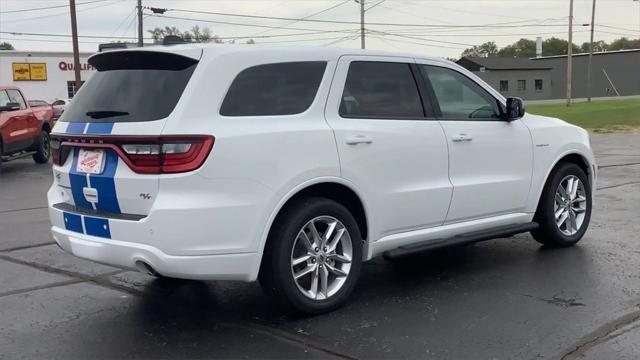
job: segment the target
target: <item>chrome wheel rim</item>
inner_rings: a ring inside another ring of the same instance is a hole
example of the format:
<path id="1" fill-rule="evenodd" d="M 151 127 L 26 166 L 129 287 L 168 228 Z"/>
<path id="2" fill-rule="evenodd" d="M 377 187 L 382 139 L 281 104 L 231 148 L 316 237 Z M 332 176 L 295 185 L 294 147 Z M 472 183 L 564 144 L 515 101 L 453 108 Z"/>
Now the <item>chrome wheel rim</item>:
<path id="1" fill-rule="evenodd" d="M 42 143 L 42 147 L 43 153 L 47 159 L 49 156 L 49 151 L 50 143 L 49 136 L 47 135 L 43 135 Z"/>
<path id="2" fill-rule="evenodd" d="M 554 216 L 557 227 L 564 235 L 571 236 L 576 234 L 581 228 L 584 222 L 587 209 L 587 204 L 586 193 L 584 185 L 578 177 L 574 175 L 568 175 L 559 184 L 555 194 L 554 209 Z"/>
<path id="3" fill-rule="evenodd" d="M 336 294 L 345 285 L 351 266 L 353 251 L 351 236 L 343 223 L 331 216 L 319 216 L 306 223 L 297 234 L 291 253 L 291 273 L 298 290 L 308 298 L 315 300 L 325 300 Z"/>

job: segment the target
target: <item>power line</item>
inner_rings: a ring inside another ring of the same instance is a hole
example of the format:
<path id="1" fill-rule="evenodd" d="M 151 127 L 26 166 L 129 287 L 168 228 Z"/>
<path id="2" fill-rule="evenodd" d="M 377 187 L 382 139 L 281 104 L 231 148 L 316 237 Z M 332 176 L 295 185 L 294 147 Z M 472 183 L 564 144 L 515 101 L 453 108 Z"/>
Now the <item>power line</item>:
<path id="1" fill-rule="evenodd" d="M 62 12 L 53 14 L 43 15 L 33 17 L 23 18 L 11 20 L 3 21 L 3 23 L 16 23 L 24 21 L 29 21 L 33 20 L 49 18 L 59 16 L 69 15 L 69 11 Z M 83 9 L 75 11 L 78 13 L 108 6 L 112 5 L 120 1 L 126 1 L 124 0 L 114 0 L 116 1 L 110 0 L 113 2 Z M 100 0 L 103 1 L 111 1 L 109 0 Z"/>
<path id="2" fill-rule="evenodd" d="M 4 31 L 0 31 L 0 34 L 7 34 L 17 36 L 27 35 L 30 36 L 56 37 L 71 37 L 71 34 L 61 34 L 41 33 L 19 32 Z M 108 39 L 137 39 L 137 37 L 113 36 L 89 35 L 78 35 L 79 38 L 85 38 Z M 150 37 L 145 39 L 151 39 Z"/>
<path id="3" fill-rule="evenodd" d="M 308 19 L 314 16 L 327 12 L 345 4 L 349 2 L 351 0 L 346 0 L 330 7 L 303 17 L 302 19 Z M 265 33 L 271 31 L 278 29 L 283 29 L 292 24 L 299 22 L 298 20 L 295 20 L 290 22 L 285 25 L 278 27 L 264 30 L 258 33 L 256 33 L 256 35 L 260 35 Z"/>
<path id="4" fill-rule="evenodd" d="M 61 5 L 44 7 L 34 8 L 5 11 L 0 11 L 0 14 L 17 13 L 22 12 L 26 12 L 44 10 L 52 9 L 57 8 L 69 7 L 69 4 L 64 4 L 66 5 Z M 109 1 L 107 0 L 95 0 L 91 1 L 87 1 L 82 3 L 75 4 L 77 6 L 94 3 L 98 2 Z"/>
<path id="5" fill-rule="evenodd" d="M 284 20 L 306 22 L 338 24 L 355 25 L 359 25 L 359 22 L 334 20 L 317 19 L 295 18 L 257 15 L 246 14 L 228 13 L 195 10 L 181 9 L 166 9 L 168 11 L 214 15 L 220 16 L 235 17 L 258 19 L 275 20 Z M 512 25 L 490 24 L 468 25 L 445 25 L 421 24 L 399 23 L 389 23 L 369 22 L 368 25 L 381 26 L 417 27 L 425 27 L 468 28 L 480 28 L 485 27 L 489 28 L 510 27 L 536 26 L 545 27 L 557 27 L 559 26 L 566 27 L 568 24 L 528 24 Z"/>

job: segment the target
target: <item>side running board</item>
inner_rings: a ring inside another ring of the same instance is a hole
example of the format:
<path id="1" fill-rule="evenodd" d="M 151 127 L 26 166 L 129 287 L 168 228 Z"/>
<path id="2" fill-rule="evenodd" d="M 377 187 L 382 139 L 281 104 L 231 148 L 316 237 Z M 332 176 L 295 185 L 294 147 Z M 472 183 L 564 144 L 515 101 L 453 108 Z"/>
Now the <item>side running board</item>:
<path id="1" fill-rule="evenodd" d="M 439 239 L 421 243 L 408 245 L 384 252 L 383 256 L 388 259 L 397 258 L 417 253 L 425 252 L 441 248 L 458 245 L 462 245 L 477 242 L 499 238 L 508 237 L 520 233 L 526 232 L 537 229 L 540 226 L 535 222 L 528 222 L 528 223 L 513 225 L 508 225 L 485 230 L 477 231 L 459 235 L 448 238 Z"/>

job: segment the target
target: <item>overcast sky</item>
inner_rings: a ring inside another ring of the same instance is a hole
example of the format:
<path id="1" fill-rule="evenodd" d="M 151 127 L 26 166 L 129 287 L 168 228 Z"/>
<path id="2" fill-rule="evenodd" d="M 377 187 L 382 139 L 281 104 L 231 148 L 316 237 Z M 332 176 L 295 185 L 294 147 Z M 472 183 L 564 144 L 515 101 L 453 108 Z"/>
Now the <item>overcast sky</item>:
<path id="1" fill-rule="evenodd" d="M 374 24 L 368 25 L 367 48 L 416 53 L 435 56 L 457 57 L 464 48 L 493 40 L 501 47 L 512 43 L 522 37 L 533 39 L 537 36 L 567 38 L 569 0 L 412 0 L 365 0 L 366 7 L 374 6 L 366 12 L 366 21 Z M 145 37 L 150 35 L 146 31 L 155 27 L 174 26 L 184 30 L 196 25 L 210 28 L 214 34 L 226 39 L 253 36 L 258 43 L 274 43 L 350 47 L 359 47 L 359 5 L 353 0 L 239 0 L 229 1 L 207 0 L 143 0 L 143 6 L 175 9 L 165 13 L 166 16 L 194 19 L 186 20 L 148 16 L 144 20 Z M 0 32 L 13 32 L 47 34 L 71 34 L 68 0 L 0 0 Z M 81 36 L 136 37 L 135 0 L 77 0 L 78 29 Z M 640 1 L 626 0 L 597 0 L 595 40 L 610 40 L 623 36 L 634 38 L 640 37 Z M 11 42 L 18 50 L 71 50 L 70 37 L 0 34 L 0 41 Z M 592 0 L 574 0 L 574 42 L 580 44 L 589 40 L 588 27 L 580 26 L 590 22 Z M 308 19 L 339 21 L 348 23 L 329 23 L 237 17 L 178 11 L 187 10 L 288 18 L 303 18 L 331 7 L 335 7 Z M 97 51 L 97 43 L 115 40 L 119 38 L 81 38 L 80 51 Z M 12 12 L 16 10 L 63 5 L 55 9 Z M 480 27 L 460 27 L 471 25 L 494 25 L 494 28 Z"/>

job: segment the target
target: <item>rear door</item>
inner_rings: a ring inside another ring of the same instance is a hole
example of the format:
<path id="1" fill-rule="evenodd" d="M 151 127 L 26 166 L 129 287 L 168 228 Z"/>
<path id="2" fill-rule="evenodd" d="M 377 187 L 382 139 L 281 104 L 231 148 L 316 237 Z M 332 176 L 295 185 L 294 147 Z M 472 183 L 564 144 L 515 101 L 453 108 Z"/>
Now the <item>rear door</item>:
<path id="1" fill-rule="evenodd" d="M 114 51 L 93 56 L 89 62 L 98 70 L 82 87 L 54 127 L 54 172 L 56 181 L 65 200 L 61 206 L 71 211 L 96 211 L 112 217 L 145 216 L 150 212 L 159 188 L 158 160 L 161 156 L 160 135 L 167 119 L 175 110 L 198 62 L 197 58 L 169 53 L 145 51 Z"/>
<path id="2" fill-rule="evenodd" d="M 456 69 L 440 64 L 419 64 L 420 72 L 431 94 L 435 112 L 445 131 L 449 148 L 449 174 L 453 187 L 453 195 L 446 222 L 455 222 L 523 211 L 528 195 L 531 182 L 532 166 L 532 140 L 528 129 L 521 120 L 507 121 L 501 119 L 499 102 L 489 91 L 466 75 Z"/>
<path id="3" fill-rule="evenodd" d="M 396 57 L 346 56 L 341 58 L 337 67 L 325 113 L 326 119 L 334 131 L 338 147 L 342 177 L 353 183 L 363 195 L 368 207 L 371 231 L 370 238 L 375 241 L 387 235 L 438 225 L 444 221 L 452 191 L 448 176 L 447 144 L 441 126 L 434 120 L 430 106 L 423 107 L 419 89 L 415 77 L 413 59 Z"/>

